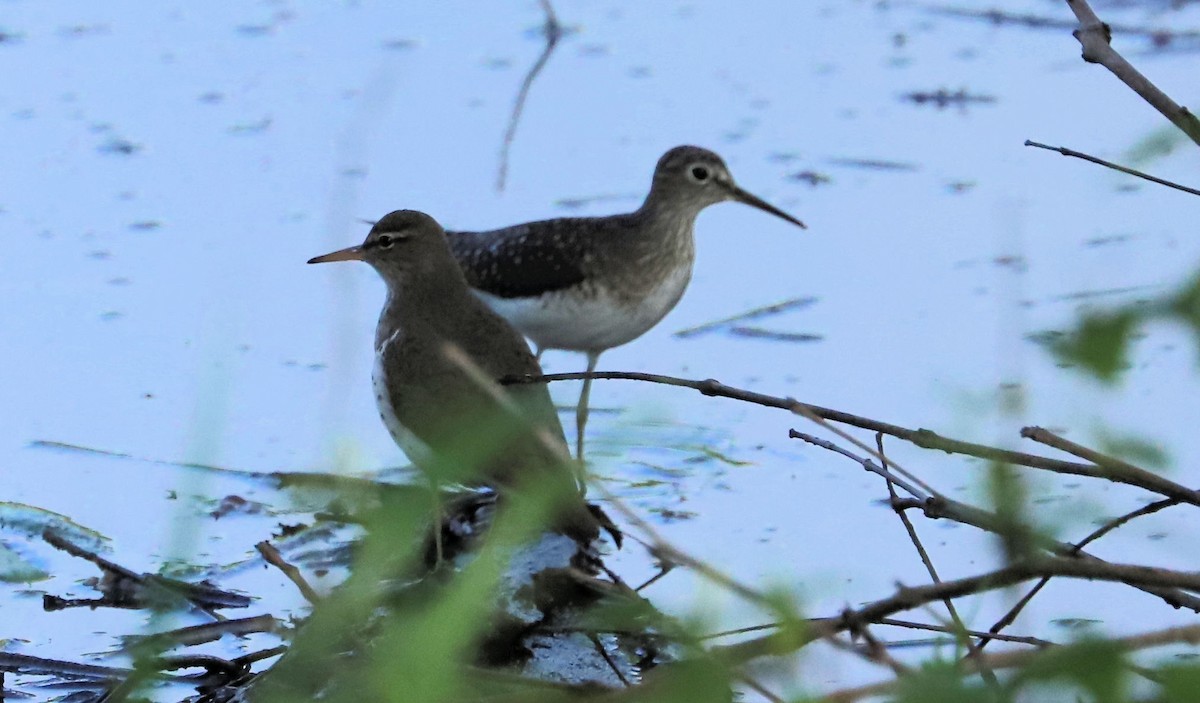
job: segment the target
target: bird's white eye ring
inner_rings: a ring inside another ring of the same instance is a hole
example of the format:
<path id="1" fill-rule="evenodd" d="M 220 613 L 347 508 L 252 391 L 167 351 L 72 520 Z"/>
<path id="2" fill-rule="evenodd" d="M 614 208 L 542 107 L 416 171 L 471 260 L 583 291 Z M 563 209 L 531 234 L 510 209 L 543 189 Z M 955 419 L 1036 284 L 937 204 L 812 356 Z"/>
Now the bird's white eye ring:
<path id="1" fill-rule="evenodd" d="M 707 181 L 711 177 L 711 173 L 710 169 L 702 165 L 697 164 L 692 166 L 688 169 L 688 173 L 691 178 L 697 182 L 702 183 Z"/>
<path id="2" fill-rule="evenodd" d="M 390 248 L 394 243 L 396 238 L 388 234 L 382 234 L 377 238 L 376 242 L 379 247 L 385 249 Z"/>

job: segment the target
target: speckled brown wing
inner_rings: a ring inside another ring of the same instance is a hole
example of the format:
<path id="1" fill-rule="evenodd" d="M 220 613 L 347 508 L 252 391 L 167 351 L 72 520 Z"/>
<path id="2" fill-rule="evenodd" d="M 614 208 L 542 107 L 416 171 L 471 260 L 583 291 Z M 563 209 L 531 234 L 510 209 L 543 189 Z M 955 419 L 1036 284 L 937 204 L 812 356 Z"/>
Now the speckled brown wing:
<path id="1" fill-rule="evenodd" d="M 462 268 L 471 287 L 502 298 L 532 297 L 578 285 L 586 279 L 585 263 L 587 252 L 582 249 L 590 246 L 589 238 L 585 236 L 590 218 L 563 218 L 524 224 L 502 229 L 482 232 L 448 231 L 447 236 L 454 256 Z"/>

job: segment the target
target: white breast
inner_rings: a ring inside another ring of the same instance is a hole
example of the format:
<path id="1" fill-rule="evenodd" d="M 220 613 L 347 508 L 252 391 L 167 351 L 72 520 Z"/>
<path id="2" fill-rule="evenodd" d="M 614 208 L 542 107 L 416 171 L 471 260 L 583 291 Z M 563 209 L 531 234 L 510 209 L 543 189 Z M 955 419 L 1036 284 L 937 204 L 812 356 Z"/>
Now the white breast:
<path id="1" fill-rule="evenodd" d="M 372 384 L 380 417 L 393 439 L 413 464 L 420 465 L 429 458 L 431 452 L 426 444 L 410 432 L 403 426 L 396 415 L 388 388 L 388 383 L 384 357 L 385 351 L 401 337 L 402 330 L 398 329 L 393 334 L 382 342 L 376 350 L 374 367 L 372 373 Z"/>
<path id="2" fill-rule="evenodd" d="M 622 345 L 640 336 L 660 321 L 676 304 L 686 288 L 691 276 L 691 266 L 676 268 L 649 294 L 633 304 L 619 300 L 602 288 L 583 294 L 580 288 L 567 289 L 536 298 L 502 298 L 475 289 L 476 295 L 542 349 L 562 349 L 580 351 L 599 351 Z"/>

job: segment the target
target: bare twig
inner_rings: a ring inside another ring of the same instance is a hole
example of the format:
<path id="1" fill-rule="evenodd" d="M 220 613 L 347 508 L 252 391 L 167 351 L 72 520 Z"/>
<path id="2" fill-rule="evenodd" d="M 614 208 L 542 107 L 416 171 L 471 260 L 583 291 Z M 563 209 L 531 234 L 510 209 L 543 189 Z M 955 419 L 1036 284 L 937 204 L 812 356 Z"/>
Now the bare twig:
<path id="1" fill-rule="evenodd" d="M 280 621 L 268 614 L 245 618 L 229 619 L 152 634 L 125 637 L 126 648 L 134 647 L 155 649 L 182 646 L 193 646 L 217 640 L 227 634 L 241 637 L 249 634 L 280 631 L 281 625 Z"/>
<path id="2" fill-rule="evenodd" d="M 1081 555 L 1084 547 L 1115 529 L 1138 517 L 1151 514 L 1180 503 L 1173 499 L 1164 499 L 1147 505 L 1127 513 L 1106 523 L 1075 544 L 1067 555 L 1076 556 Z M 1048 577 L 1040 580 L 1003 616 L 990 628 L 988 635 L 979 644 L 980 649 L 986 646 L 990 640 L 998 639 L 998 633 L 1012 623 L 1033 597 L 1047 585 L 1050 579 Z"/>
<path id="3" fill-rule="evenodd" d="M 891 499 L 893 509 L 920 509 L 929 519 L 947 519 L 997 534 L 1003 534 L 1007 528 L 1003 520 L 991 512 L 947 497 L 935 491 L 928 497 L 916 492 L 914 499 Z M 1152 586 L 1133 586 L 1161 598 L 1174 608 L 1184 607 L 1200 614 L 1200 597 L 1175 589 L 1164 589 Z M 871 461 L 823 440 L 816 440 L 791 429 L 790 436 L 803 438 L 817 445 L 840 454 L 860 464 L 868 470 L 886 477 L 891 475 Z M 1094 560 L 1099 559 L 1081 550 L 1081 546 L 1044 539 L 1042 546 L 1061 556 Z M 897 486 L 904 486 L 891 477 Z"/>
<path id="4" fill-rule="evenodd" d="M 892 508 L 901 521 L 933 583 L 937 584 L 942 582 L 938 572 L 905 510 L 897 507 Z M 956 638 L 967 648 L 969 654 L 978 655 L 978 650 L 971 638 L 965 635 L 967 628 L 954 605 L 953 600 L 947 597 L 943 602 L 954 626 Z M 992 671 L 981 667 L 980 671 L 983 679 L 994 690 L 998 690 L 999 683 Z M 876 433 L 876 447 L 885 471 L 888 466 L 884 449 L 882 433 Z M 896 492 L 895 485 L 889 478 L 885 478 L 890 500 L 894 507 L 899 498 Z"/>
<path id="5" fill-rule="evenodd" d="M 65 599 L 47 594 L 42 598 L 45 610 L 58 610 L 76 606 L 131 608 L 154 608 L 172 604 L 186 603 L 217 620 L 225 619 L 216 610 L 222 608 L 244 608 L 250 605 L 251 599 L 245 595 L 234 593 L 201 583 L 190 583 L 154 574 L 139 574 L 104 558 L 92 551 L 71 542 L 50 528 L 43 530 L 42 539 L 52 546 L 96 565 L 104 574 L 97 587 L 104 597 L 100 599 Z"/>
<path id="6" fill-rule="evenodd" d="M 1104 166 L 1111 169 L 1194 195 L 1200 195 L 1200 190 L 1181 185 L 1137 170 L 1126 167 L 1077 151 L 1064 147 L 1054 147 L 1027 139 L 1024 143 L 1025 146 L 1030 146 L 1057 152 L 1064 156 L 1074 157 Z"/>
<path id="7" fill-rule="evenodd" d="M 711 652 L 730 662 L 740 662 L 768 655 L 777 655 L 797 649 L 816 639 L 849 630 L 856 623 L 872 623 L 900 612 L 920 607 L 947 597 L 956 598 L 1005 587 L 1031 579 L 1049 576 L 1116 582 L 1134 585 L 1187 589 L 1194 590 L 1200 588 L 1200 574 L 1141 566 L 1057 557 L 1037 557 L 1013 563 L 1001 569 L 978 575 L 921 587 L 900 587 L 893 596 L 879 600 L 857 609 L 845 611 L 841 616 L 812 626 L 802 637 L 793 633 L 767 635 L 731 645 L 713 648 Z"/>
<path id="8" fill-rule="evenodd" d="M 941 497 L 940 493 L 934 492 L 930 494 L 906 481 L 901 477 L 896 476 L 877 464 L 869 458 L 859 456 L 827 440 L 793 429 L 789 429 L 789 438 L 800 439 L 810 444 L 842 455 L 858 463 L 867 471 L 879 475 L 891 484 L 901 487 L 917 500 L 923 502 L 928 500 L 932 497 Z"/>
<path id="9" fill-rule="evenodd" d="M 1112 32 L 1110 26 L 1101 21 L 1086 0 L 1065 0 L 1080 24 L 1072 35 L 1081 43 L 1083 59 L 1088 62 L 1101 64 L 1181 130 L 1196 144 L 1200 146 L 1200 121 L 1184 107 L 1176 103 L 1135 68 L 1111 46 Z"/>
<path id="10" fill-rule="evenodd" d="M 267 541 L 262 541 L 256 544 L 256 549 L 266 562 L 276 567 L 288 577 L 296 586 L 306 600 L 313 605 L 317 605 L 322 599 L 311 586 L 297 567 L 285 560 L 277 549 Z"/>
<path id="11" fill-rule="evenodd" d="M 900 628 L 934 632 L 955 636 L 959 634 L 958 629 L 939 624 L 925 623 L 893 618 L 881 618 L 877 624 Z M 996 640 L 1029 645 L 1041 648 L 1056 646 L 1055 642 L 1035 637 L 991 633 L 975 630 L 965 630 L 966 635 L 976 638 L 990 638 Z M 699 641 L 780 628 L 780 623 L 766 623 L 710 633 L 700 636 Z M 834 619 L 826 617 L 807 619 L 811 623 L 827 623 Z"/>
<path id="12" fill-rule="evenodd" d="M 991 461 L 1024 466 L 1066 474 L 1104 479 L 1135 486 L 1200 507 L 1200 492 L 1135 467 L 1123 468 L 1114 463 L 1103 465 L 1066 461 L 947 438 L 925 429 L 914 430 L 815 405 L 727 386 L 713 379 L 699 381 L 639 372 L 593 372 L 589 373 L 569 373 L 505 378 L 500 381 L 505 384 L 578 380 L 585 378 L 641 381 L 694 389 L 707 396 L 718 396 L 786 410 L 805 417 L 828 420 L 894 436 L 923 448 L 968 455 Z"/>
<path id="13" fill-rule="evenodd" d="M 1093 463 L 1100 468 L 1102 472 L 1100 477 L 1123 483 L 1140 487 L 1178 501 L 1200 506 L 1200 491 L 1193 490 L 1122 460 L 1111 457 L 1068 440 L 1040 427 L 1026 427 L 1021 430 L 1021 436 L 1074 455 Z"/>
<path id="14" fill-rule="evenodd" d="M 772 703 L 784 703 L 784 699 L 768 689 L 761 683 L 744 671 L 740 671 L 737 676 L 742 682 L 761 696 Z"/>
<path id="15" fill-rule="evenodd" d="M 1120 650 L 1129 652 L 1179 643 L 1200 644 L 1200 625 L 1167 628 L 1137 635 L 1109 640 Z M 824 700 L 848 703 L 866 698 L 882 696 L 894 690 L 899 683 L 899 678 L 872 684 L 839 690 L 825 695 Z M 987 666 L 993 670 L 1010 669 L 1027 666 L 1045 653 L 1040 650 L 1014 650 L 984 656 Z M 970 661 L 962 670 L 963 674 L 973 673 L 975 667 L 980 665 L 980 661 Z"/>
<path id="16" fill-rule="evenodd" d="M 722 397 L 785 410 L 803 416 L 811 415 L 826 420 L 897 437 L 922 448 L 967 455 L 987 460 L 1019 465 L 1062 473 L 1108 479 L 1107 473 L 1090 464 L 1058 460 L 944 437 L 930 430 L 922 429 L 915 430 L 828 408 L 798 401 L 793 398 L 778 397 L 728 386 L 714 379 L 694 380 L 641 372 L 580 372 L 504 378 L 501 383 L 528 383 L 579 380 L 589 377 L 599 380 L 627 380 L 690 388 L 708 396 Z"/>
<path id="17" fill-rule="evenodd" d="M 886 646 L 872 635 L 868 623 L 854 622 L 848 630 L 852 638 L 857 637 L 862 639 L 863 643 L 862 647 L 856 647 L 850 642 L 842 642 L 839 638 L 833 637 L 826 638 L 826 641 L 833 643 L 840 648 L 852 650 L 872 662 L 888 667 L 897 675 L 902 675 L 910 671 L 908 667 L 892 657 Z"/>
<path id="18" fill-rule="evenodd" d="M 631 683 L 616 664 L 605 648 L 598 636 L 593 632 L 589 632 L 587 635 L 593 645 L 595 650 L 602 658 L 621 683 L 627 688 L 631 687 Z"/>
<path id="19" fill-rule="evenodd" d="M 502 192 L 505 187 L 509 163 L 509 154 L 527 98 L 533 82 L 544 67 L 562 35 L 563 31 L 549 0 L 541 0 L 541 5 L 545 14 L 543 28 L 546 44 L 541 54 L 524 78 L 514 103 L 513 110 L 502 143 L 497 180 L 497 190 Z"/>

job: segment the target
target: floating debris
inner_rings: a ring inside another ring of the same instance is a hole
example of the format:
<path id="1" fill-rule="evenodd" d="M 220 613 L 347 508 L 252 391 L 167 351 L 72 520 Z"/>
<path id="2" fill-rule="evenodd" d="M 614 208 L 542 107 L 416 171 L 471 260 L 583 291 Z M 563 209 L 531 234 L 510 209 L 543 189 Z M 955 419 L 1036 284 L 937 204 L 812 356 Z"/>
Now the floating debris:
<path id="1" fill-rule="evenodd" d="M 121 137 L 113 136 L 97 147 L 98 151 L 105 154 L 112 154 L 125 156 L 132 155 L 142 150 L 142 145 Z"/>
<path id="2" fill-rule="evenodd" d="M 59 29 L 58 34 L 63 37 L 72 39 L 98 35 L 107 35 L 111 33 L 111 27 L 106 24 L 98 23 L 90 25 L 76 25 Z"/>
<path id="3" fill-rule="evenodd" d="M 787 177 L 791 180 L 798 181 L 806 183 L 812 187 L 828 184 L 833 181 L 828 175 L 811 170 L 806 169 L 792 174 Z"/>
<path id="4" fill-rule="evenodd" d="M 877 170 L 900 171 L 914 171 L 918 170 L 918 166 L 910 163 L 882 160 L 846 158 L 836 157 L 829 159 L 829 163 L 840 166 Z"/>
<path id="5" fill-rule="evenodd" d="M 255 122 L 240 123 L 230 126 L 227 130 L 228 133 L 236 135 L 245 135 L 256 134 L 264 132 L 270 127 L 273 121 L 271 117 L 267 116 Z"/>
<path id="6" fill-rule="evenodd" d="M 565 209 L 572 210 L 577 210 L 594 203 L 613 201 L 634 201 L 639 197 L 634 194 L 603 194 L 601 195 L 572 198 L 560 198 L 554 202 L 555 206 Z"/>
<path id="7" fill-rule="evenodd" d="M 971 104 L 993 104 L 998 101 L 994 96 L 968 93 L 964 88 L 952 92 L 943 88 L 933 92 L 921 91 L 915 91 L 903 94 L 900 98 L 918 105 L 932 104 L 940 110 L 952 106 L 964 108 Z"/>
<path id="8" fill-rule="evenodd" d="M 398 51 L 402 51 L 414 49 L 420 47 L 420 41 L 413 39 L 397 38 L 382 41 L 382 46 L 385 50 Z"/>

